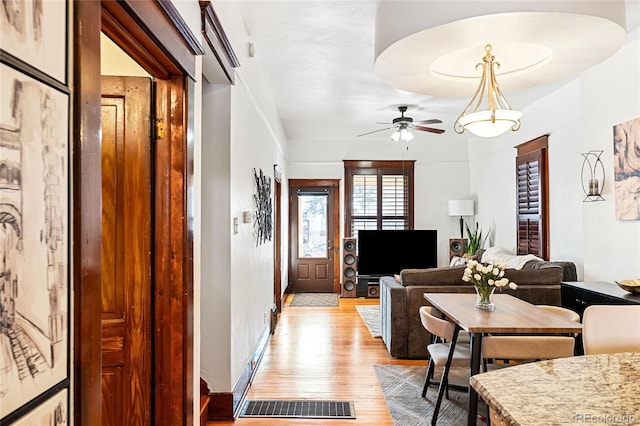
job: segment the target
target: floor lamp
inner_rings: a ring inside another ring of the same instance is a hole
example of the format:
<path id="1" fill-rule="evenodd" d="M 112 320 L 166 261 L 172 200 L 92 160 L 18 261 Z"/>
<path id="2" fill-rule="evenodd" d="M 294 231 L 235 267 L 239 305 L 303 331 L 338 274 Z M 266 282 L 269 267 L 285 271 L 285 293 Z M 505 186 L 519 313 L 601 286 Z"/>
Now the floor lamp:
<path id="1" fill-rule="evenodd" d="M 460 238 L 464 238 L 463 231 L 464 221 L 463 216 L 474 216 L 474 200 L 448 200 L 448 216 L 459 216 L 460 226 Z"/>

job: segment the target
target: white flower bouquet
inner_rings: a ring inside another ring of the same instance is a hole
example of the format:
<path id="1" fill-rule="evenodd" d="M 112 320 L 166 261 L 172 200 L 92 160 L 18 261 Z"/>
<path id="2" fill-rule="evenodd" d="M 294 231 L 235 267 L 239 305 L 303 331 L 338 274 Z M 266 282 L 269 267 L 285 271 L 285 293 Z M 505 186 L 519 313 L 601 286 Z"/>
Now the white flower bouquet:
<path id="1" fill-rule="evenodd" d="M 476 308 L 493 311 L 494 307 L 491 297 L 496 288 L 508 287 L 513 290 L 517 290 L 517 284 L 504 277 L 506 266 L 499 264 L 484 264 L 474 260 L 470 260 L 467 264 L 462 279 L 463 281 L 472 283 L 475 287 L 478 295 L 478 299 L 476 303 Z"/>

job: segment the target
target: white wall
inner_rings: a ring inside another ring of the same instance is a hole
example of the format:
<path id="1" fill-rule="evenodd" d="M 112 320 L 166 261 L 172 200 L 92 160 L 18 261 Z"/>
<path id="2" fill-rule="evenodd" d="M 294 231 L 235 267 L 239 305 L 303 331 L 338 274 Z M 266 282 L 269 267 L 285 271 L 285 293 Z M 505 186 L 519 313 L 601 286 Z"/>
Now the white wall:
<path id="1" fill-rule="evenodd" d="M 200 192 L 201 206 L 201 262 L 198 266 L 201 272 L 201 299 L 200 303 L 202 328 L 201 335 L 201 375 L 208 383 L 209 387 L 217 391 L 229 391 L 232 378 L 230 369 L 231 347 L 231 306 L 230 302 L 232 225 L 230 217 L 231 205 L 231 179 L 230 118 L 231 88 L 226 85 L 213 85 L 205 83 L 203 87 L 202 106 L 202 129 L 201 188 Z"/>
<path id="2" fill-rule="evenodd" d="M 621 222 L 615 220 L 613 187 L 612 138 L 612 125 L 640 116 L 638 42 L 636 34 L 616 55 L 586 72 L 554 93 L 525 108 L 521 130 L 492 139 L 471 138 L 469 144 L 471 191 L 478 199 L 478 220 L 483 229 L 491 225 L 494 232 L 494 245 L 515 251 L 516 234 L 515 211 L 515 146 L 544 134 L 549 134 L 550 224 L 550 246 L 552 260 L 573 260 L 577 265 L 579 279 L 609 281 L 640 276 L 640 222 Z M 602 148 L 607 181 L 604 192 L 605 202 L 583 202 L 584 196 L 581 183 L 582 152 Z"/>
<path id="3" fill-rule="evenodd" d="M 288 279 L 287 194 L 287 164 L 284 152 L 286 141 L 271 98 L 257 69 L 258 64 L 246 54 L 247 37 L 233 2 L 216 3 L 216 11 L 224 26 L 242 66 L 236 70 L 236 85 L 211 84 L 204 82 L 202 108 L 202 184 L 201 188 L 202 208 L 202 270 L 201 309 L 202 318 L 201 375 L 215 392 L 228 392 L 233 390 L 244 369 L 250 362 L 260 338 L 269 328 L 270 310 L 274 302 L 274 239 L 257 247 L 253 223 L 242 223 L 242 211 L 255 211 L 253 196 L 256 190 L 253 169 L 270 177 L 273 197 L 275 163 L 279 165 L 283 174 L 282 197 L 282 287 L 284 291 Z M 234 232 L 233 219 L 238 220 L 237 233 Z M 205 75 L 212 65 L 207 64 L 203 68 Z"/>
<path id="4" fill-rule="evenodd" d="M 414 191 L 415 229 L 436 229 L 438 233 L 438 265 L 444 266 L 449 264 L 449 238 L 459 238 L 459 218 L 452 218 L 447 215 L 447 200 L 452 199 L 469 198 L 469 176 L 466 139 L 451 132 L 440 135 L 428 135 L 416 134 L 415 139 L 406 146 L 392 142 L 387 137 L 376 139 L 364 139 L 304 140 L 298 139 L 289 141 L 289 177 L 299 179 L 327 178 L 341 180 L 340 189 L 341 206 L 340 210 L 341 236 L 344 229 L 344 171 L 343 160 L 415 160 Z"/>
<path id="5" fill-rule="evenodd" d="M 608 60 L 584 73 L 581 80 L 582 106 L 583 150 L 604 150 L 602 158 L 605 168 L 604 202 L 585 203 L 583 212 L 584 222 L 585 280 L 613 281 L 640 277 L 640 221 L 620 221 L 615 219 L 615 199 L 613 165 L 613 148 L 612 127 L 619 123 L 640 117 L 640 44 L 638 38 L 639 29 L 630 34 L 630 40 L 618 53 Z"/>

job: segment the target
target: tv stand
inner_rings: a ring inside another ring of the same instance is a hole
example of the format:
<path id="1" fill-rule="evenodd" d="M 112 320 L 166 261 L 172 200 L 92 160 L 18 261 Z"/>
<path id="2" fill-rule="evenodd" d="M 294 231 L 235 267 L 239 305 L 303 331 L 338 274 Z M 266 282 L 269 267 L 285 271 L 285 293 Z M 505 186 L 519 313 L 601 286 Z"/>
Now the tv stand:
<path id="1" fill-rule="evenodd" d="M 379 298 L 379 287 L 380 275 L 358 275 L 357 280 L 357 297 L 374 298 Z"/>

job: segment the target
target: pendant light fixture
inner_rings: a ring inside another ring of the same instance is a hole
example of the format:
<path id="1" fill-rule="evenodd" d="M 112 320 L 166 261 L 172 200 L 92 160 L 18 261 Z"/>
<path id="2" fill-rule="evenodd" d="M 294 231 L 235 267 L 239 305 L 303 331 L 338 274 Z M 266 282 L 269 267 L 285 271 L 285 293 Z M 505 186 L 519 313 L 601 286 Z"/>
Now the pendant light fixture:
<path id="1" fill-rule="evenodd" d="M 512 109 L 499 88 L 495 75 L 495 69 L 500 67 L 499 63 L 494 61 L 495 57 L 491 54 L 492 46 L 488 44 L 484 47 L 485 53 L 482 63 L 476 64 L 476 69 L 482 65 L 483 69 L 481 80 L 472 99 L 454 124 L 454 130 L 461 135 L 466 130 L 480 137 L 493 137 L 501 135 L 510 129 L 516 132 L 520 127 L 520 120 L 522 112 Z"/>

